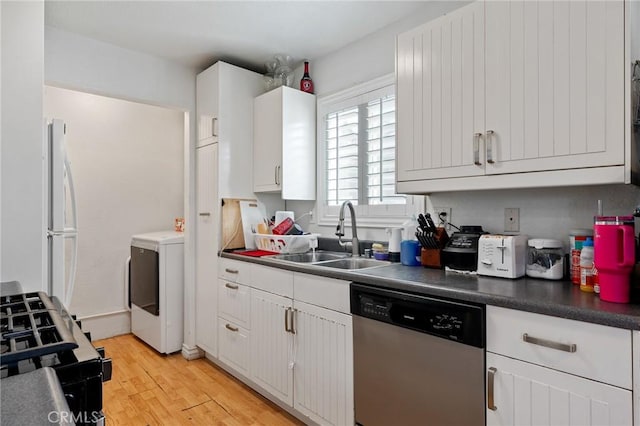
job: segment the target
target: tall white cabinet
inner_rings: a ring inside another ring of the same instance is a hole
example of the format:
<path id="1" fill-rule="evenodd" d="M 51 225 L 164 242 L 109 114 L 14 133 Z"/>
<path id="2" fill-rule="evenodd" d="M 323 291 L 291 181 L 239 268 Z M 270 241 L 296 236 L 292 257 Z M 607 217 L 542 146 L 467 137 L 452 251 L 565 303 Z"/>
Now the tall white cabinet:
<path id="1" fill-rule="evenodd" d="M 398 192 L 421 192 L 464 189 L 629 182 L 629 165 L 625 158 L 625 148 L 630 146 L 625 117 L 625 80 L 628 76 L 625 63 L 625 6 L 622 0 L 607 1 L 477 1 L 397 37 L 398 143 Z"/>
<path id="2" fill-rule="evenodd" d="M 197 110 L 198 132 L 196 154 L 196 208 L 197 222 L 195 226 L 196 266 L 196 344 L 213 357 L 218 357 L 218 318 L 217 314 L 218 298 L 218 251 L 224 242 L 219 241 L 220 229 L 220 206 L 222 197 L 254 198 L 252 187 L 252 168 L 245 163 L 252 155 L 253 99 L 263 91 L 262 75 L 222 62 L 217 62 L 197 76 Z"/>

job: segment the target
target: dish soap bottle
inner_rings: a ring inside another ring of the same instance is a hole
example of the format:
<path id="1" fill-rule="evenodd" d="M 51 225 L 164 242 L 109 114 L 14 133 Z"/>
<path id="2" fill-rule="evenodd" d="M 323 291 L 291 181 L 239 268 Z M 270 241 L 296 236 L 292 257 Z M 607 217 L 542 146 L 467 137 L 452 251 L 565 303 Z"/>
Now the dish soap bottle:
<path id="1" fill-rule="evenodd" d="M 304 73 L 302 78 L 300 82 L 300 89 L 301 91 L 313 94 L 314 92 L 314 88 L 312 79 L 310 78 L 309 71 L 309 62 L 305 60 L 304 65 Z"/>

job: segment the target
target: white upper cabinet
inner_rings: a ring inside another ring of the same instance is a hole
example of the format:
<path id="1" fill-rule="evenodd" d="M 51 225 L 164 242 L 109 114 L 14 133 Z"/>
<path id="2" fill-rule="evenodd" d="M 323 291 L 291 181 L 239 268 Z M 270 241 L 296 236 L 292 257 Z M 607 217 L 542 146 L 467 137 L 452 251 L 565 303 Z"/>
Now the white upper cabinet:
<path id="1" fill-rule="evenodd" d="M 482 2 L 477 2 L 397 37 L 397 171 L 398 181 L 408 181 L 479 175 L 484 174 L 484 168 L 474 162 L 484 164 L 484 152 L 477 146 L 480 138 L 473 135 L 484 130 L 484 6 Z"/>
<path id="2" fill-rule="evenodd" d="M 219 75 L 219 67 L 215 65 L 196 76 L 196 83 L 199 90 L 196 91 L 197 117 L 197 126 L 198 130 L 197 137 L 197 147 L 201 147 L 209 144 L 218 142 L 218 119 L 219 91 L 218 87 Z"/>
<path id="3" fill-rule="evenodd" d="M 418 193 L 451 190 L 503 188 L 630 182 L 630 165 L 625 160 L 625 148 L 630 146 L 625 124 L 625 14 L 623 1 L 478 1 L 399 36 L 397 40 L 398 140 L 398 192 Z"/>
<path id="4" fill-rule="evenodd" d="M 314 200 L 316 187 L 315 165 L 316 159 L 316 140 L 315 136 L 316 108 L 315 96 L 284 86 L 282 86 L 255 98 L 254 103 L 254 137 L 253 160 L 254 175 L 253 179 L 255 192 L 281 192 L 282 199 L 299 200 Z"/>

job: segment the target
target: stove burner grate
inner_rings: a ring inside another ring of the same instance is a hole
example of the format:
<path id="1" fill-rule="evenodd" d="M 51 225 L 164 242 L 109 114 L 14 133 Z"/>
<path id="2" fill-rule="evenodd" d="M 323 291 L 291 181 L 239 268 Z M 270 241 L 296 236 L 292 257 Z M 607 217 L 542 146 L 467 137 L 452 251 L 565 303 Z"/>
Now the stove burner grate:
<path id="1" fill-rule="evenodd" d="M 78 347 L 72 332 L 67 326 L 60 313 L 47 295 L 42 292 L 36 292 L 0 297 L 0 365 L 15 365 L 19 361 L 74 349 Z"/>

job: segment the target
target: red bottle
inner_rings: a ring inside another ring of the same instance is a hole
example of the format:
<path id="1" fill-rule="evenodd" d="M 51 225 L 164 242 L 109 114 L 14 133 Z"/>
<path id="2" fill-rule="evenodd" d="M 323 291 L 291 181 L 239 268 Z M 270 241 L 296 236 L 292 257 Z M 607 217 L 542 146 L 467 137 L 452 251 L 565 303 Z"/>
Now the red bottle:
<path id="1" fill-rule="evenodd" d="M 302 78 L 300 82 L 300 89 L 301 91 L 313 94 L 314 93 L 314 89 L 313 82 L 309 75 L 309 62 L 305 60 L 304 65 L 304 73 Z"/>

